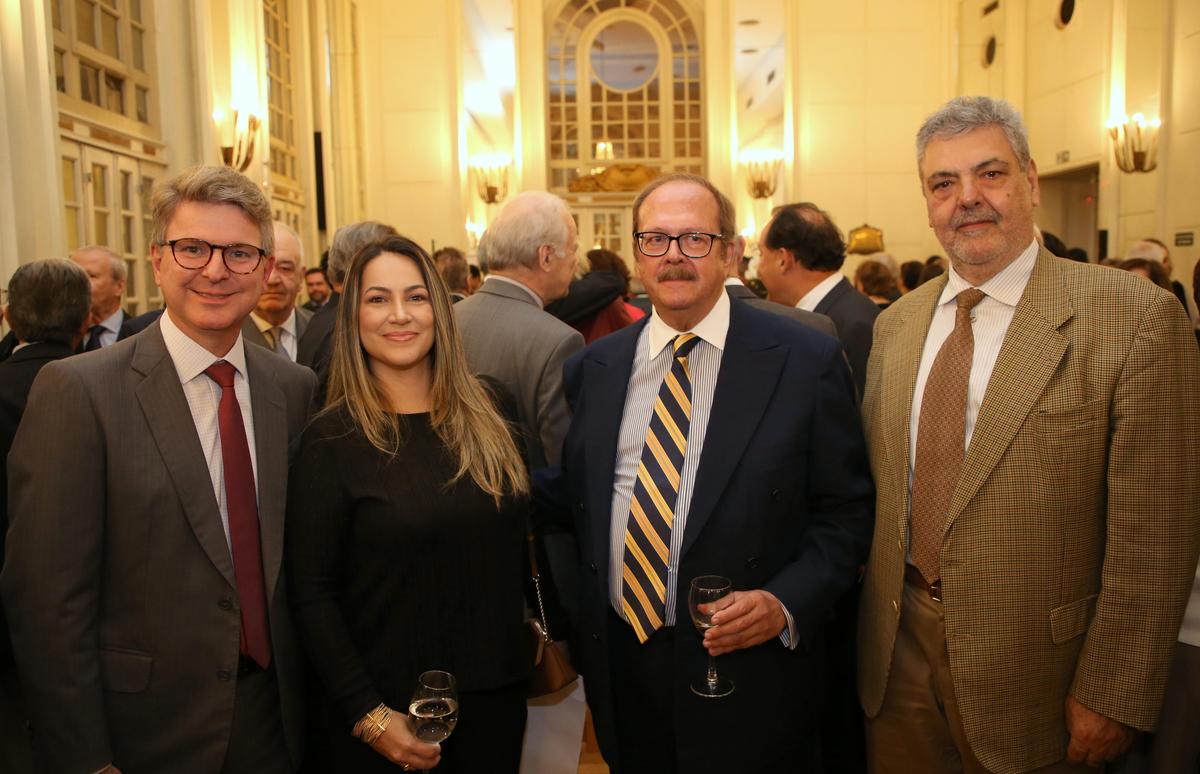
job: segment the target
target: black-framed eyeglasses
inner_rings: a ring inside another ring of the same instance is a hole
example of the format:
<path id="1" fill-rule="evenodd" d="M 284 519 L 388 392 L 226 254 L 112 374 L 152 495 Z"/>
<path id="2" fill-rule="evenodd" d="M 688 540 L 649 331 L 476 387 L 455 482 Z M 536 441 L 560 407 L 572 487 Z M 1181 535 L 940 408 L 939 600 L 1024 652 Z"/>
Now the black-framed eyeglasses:
<path id="1" fill-rule="evenodd" d="M 214 251 L 220 250 L 224 264 L 230 272 L 238 274 L 249 274 L 256 270 L 266 253 L 263 248 L 249 244 L 215 244 L 196 238 L 181 238 L 161 243 L 170 247 L 174 259 L 180 267 L 189 270 L 204 269 L 209 263 Z"/>
<path id="2" fill-rule="evenodd" d="M 710 253 L 715 240 L 725 240 L 725 235 L 700 232 L 688 232 L 674 236 L 662 232 L 644 231 L 633 234 L 640 251 L 647 257 L 659 257 L 668 253 L 672 241 L 677 243 L 681 254 L 688 258 L 699 259 L 706 257 Z"/>

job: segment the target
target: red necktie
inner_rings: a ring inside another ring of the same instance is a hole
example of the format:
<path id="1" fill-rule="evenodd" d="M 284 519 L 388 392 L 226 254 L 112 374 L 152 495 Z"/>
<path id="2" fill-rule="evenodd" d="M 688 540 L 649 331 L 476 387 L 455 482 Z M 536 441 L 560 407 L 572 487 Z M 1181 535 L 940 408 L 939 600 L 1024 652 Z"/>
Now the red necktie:
<path id="1" fill-rule="evenodd" d="M 219 408 L 219 429 L 223 463 L 224 481 L 233 561 L 241 612 L 241 653 L 251 658 L 264 669 L 270 665 L 271 651 L 266 609 L 254 475 L 240 407 L 234 388 L 235 367 L 227 362 L 219 361 L 205 370 L 205 374 L 219 384 L 222 390 Z"/>

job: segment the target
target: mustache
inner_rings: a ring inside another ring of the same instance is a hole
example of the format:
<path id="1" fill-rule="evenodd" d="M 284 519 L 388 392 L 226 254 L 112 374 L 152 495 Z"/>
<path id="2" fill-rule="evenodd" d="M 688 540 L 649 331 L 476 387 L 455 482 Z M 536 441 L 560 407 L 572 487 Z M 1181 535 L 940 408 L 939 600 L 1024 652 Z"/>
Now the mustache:
<path id="1" fill-rule="evenodd" d="M 958 211 L 953 215 L 950 226 L 956 229 L 968 223 L 992 222 L 994 223 L 999 221 L 1000 217 L 999 213 L 988 205 L 981 205 L 968 212 Z"/>
<path id="2" fill-rule="evenodd" d="M 685 266 L 671 266 L 664 269 L 656 275 L 656 280 L 660 282 L 676 280 L 694 280 L 696 277 L 696 273 Z"/>

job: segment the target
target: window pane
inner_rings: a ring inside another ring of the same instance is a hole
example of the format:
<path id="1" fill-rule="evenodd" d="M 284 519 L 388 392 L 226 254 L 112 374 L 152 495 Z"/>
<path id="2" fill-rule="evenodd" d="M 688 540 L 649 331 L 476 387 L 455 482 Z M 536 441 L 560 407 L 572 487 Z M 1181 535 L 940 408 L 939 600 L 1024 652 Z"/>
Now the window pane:
<path id="1" fill-rule="evenodd" d="M 109 241 L 109 232 L 108 215 L 106 211 L 94 211 L 94 233 L 91 241 L 97 244 L 103 245 L 107 245 Z"/>
<path id="2" fill-rule="evenodd" d="M 144 31 L 133 26 L 132 31 L 132 49 L 133 63 L 136 68 L 145 72 L 144 49 Z"/>
<path id="3" fill-rule="evenodd" d="M 106 98 L 104 106 L 111 111 L 124 114 L 124 79 L 106 72 L 105 76 Z"/>
<path id="4" fill-rule="evenodd" d="M 74 159 L 67 157 L 62 157 L 62 183 L 64 195 L 64 200 L 68 203 L 77 203 L 76 194 L 75 177 L 76 163 Z"/>
<path id="5" fill-rule="evenodd" d="M 132 210 L 131 190 L 132 186 L 132 173 L 125 171 L 120 171 L 120 192 L 121 208 L 124 210 Z"/>
<path id="6" fill-rule="evenodd" d="M 85 101 L 90 102 L 97 105 L 101 104 L 99 83 L 100 79 L 100 74 L 98 69 L 86 63 L 80 62 L 80 80 L 81 98 Z"/>
<path id="7" fill-rule="evenodd" d="M 117 4 L 115 0 L 102 0 L 100 1 L 111 8 L 115 9 Z"/>
<path id="8" fill-rule="evenodd" d="M 130 16 L 133 21 L 138 23 L 142 22 L 142 4 L 141 0 L 130 0 L 129 6 L 130 10 Z"/>
<path id="9" fill-rule="evenodd" d="M 79 41 L 92 46 L 96 46 L 95 19 L 96 8 L 91 0 L 75 0 L 76 16 L 76 33 Z"/>
<path id="10" fill-rule="evenodd" d="M 52 0 L 51 4 L 52 16 L 52 22 L 54 29 L 61 31 L 64 29 L 62 17 L 61 0 Z"/>
<path id="11" fill-rule="evenodd" d="M 107 168 L 99 164 L 93 164 L 92 168 L 93 202 L 96 207 L 108 207 L 107 184 Z"/>
<path id="12" fill-rule="evenodd" d="M 149 123 L 148 108 L 148 90 L 143 87 L 139 86 L 135 88 L 135 103 L 137 120 L 145 123 Z"/>
<path id="13" fill-rule="evenodd" d="M 133 217 L 127 215 L 122 217 L 122 232 L 121 236 L 123 252 L 128 254 L 133 252 Z"/>
<path id="14" fill-rule="evenodd" d="M 136 299 L 138 284 L 137 280 L 139 267 L 136 260 L 126 259 L 126 266 L 127 270 L 126 281 L 126 297 L 130 299 Z"/>
<path id="15" fill-rule="evenodd" d="M 79 208 L 68 205 L 65 208 L 65 216 L 67 235 L 67 243 L 69 248 L 73 250 L 80 246 L 79 233 Z"/>
<path id="16" fill-rule="evenodd" d="M 54 57 L 56 84 L 56 88 L 59 92 L 66 93 L 65 70 L 65 52 L 59 50 L 55 50 Z"/>
<path id="17" fill-rule="evenodd" d="M 101 26 L 101 39 L 102 43 L 101 47 L 104 52 L 116 58 L 120 58 L 120 51 L 118 43 L 118 17 L 112 14 L 105 12 L 101 12 L 100 16 Z"/>

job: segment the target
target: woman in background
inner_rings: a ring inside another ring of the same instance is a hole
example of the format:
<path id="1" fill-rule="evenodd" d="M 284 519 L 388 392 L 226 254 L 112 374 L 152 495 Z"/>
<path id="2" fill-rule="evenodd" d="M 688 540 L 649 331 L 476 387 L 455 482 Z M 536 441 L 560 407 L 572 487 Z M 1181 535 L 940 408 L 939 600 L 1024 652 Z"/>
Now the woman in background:
<path id="1" fill-rule="evenodd" d="M 525 692 L 530 666 L 524 637 L 523 562 L 529 483 L 520 451 L 499 411 L 495 393 L 470 374 L 460 345 L 448 293 L 429 257 L 413 241 L 397 236 L 363 247 L 349 268 L 335 332 L 327 405 L 306 431 L 290 475 L 286 558 L 297 630 L 317 676 L 307 768 L 313 771 L 384 771 L 436 769 L 440 772 L 518 772 L 526 713 Z M 420 672 L 444 669 L 457 677 L 460 713 L 455 731 L 440 747 L 416 740 L 405 714 Z"/>

